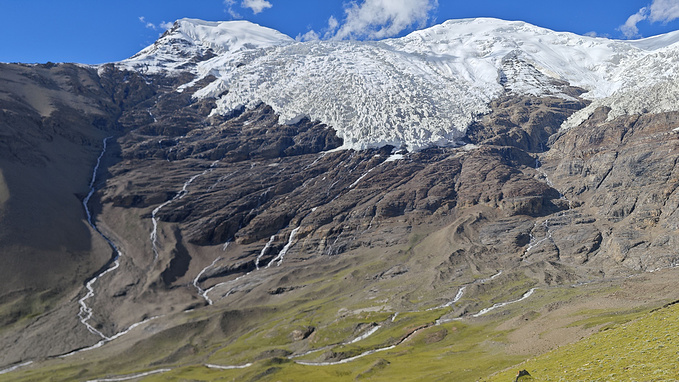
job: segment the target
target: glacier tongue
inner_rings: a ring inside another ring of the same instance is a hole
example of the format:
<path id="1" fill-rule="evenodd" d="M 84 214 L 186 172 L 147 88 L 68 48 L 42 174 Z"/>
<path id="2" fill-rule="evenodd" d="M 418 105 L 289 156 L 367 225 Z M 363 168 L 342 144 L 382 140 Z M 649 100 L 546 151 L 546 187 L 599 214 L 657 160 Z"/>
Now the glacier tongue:
<path id="1" fill-rule="evenodd" d="M 294 123 L 303 117 L 321 121 L 336 129 L 340 137 L 344 139 L 344 148 L 362 149 L 387 145 L 402 146 L 417 150 L 433 145 L 449 145 L 457 139 L 477 114 L 486 112 L 490 98 L 487 93 L 499 94 L 503 88 L 494 81 L 492 89 L 469 88 L 468 84 L 443 75 L 437 67 L 424 60 L 381 43 L 349 42 L 315 42 L 293 44 L 274 49 L 235 69 L 228 64 L 216 65 L 218 79 L 206 88 L 196 93 L 197 97 L 217 96 L 228 90 L 218 101 L 216 113 L 225 114 L 243 106 L 250 108 L 262 102 L 272 107 L 279 115 L 282 123 Z M 216 59 L 205 64 L 210 66 L 220 60 Z"/>
<path id="2" fill-rule="evenodd" d="M 611 117 L 634 112 L 679 110 L 679 32 L 637 41 L 620 41 L 552 31 L 522 22 L 481 18 L 450 21 L 400 38 L 377 42 L 345 41 L 296 42 L 283 34 L 248 22 L 210 22 L 182 19 L 156 43 L 119 65 L 154 72 L 192 71 L 199 79 L 212 75 L 217 79 L 193 95 L 198 98 L 213 97 L 218 99 L 214 114 L 227 114 L 240 107 L 251 108 L 262 102 L 272 107 L 283 123 L 294 123 L 305 117 L 322 122 L 334 128 L 344 140 L 344 148 L 360 149 L 390 145 L 418 150 L 433 146 L 455 144 L 476 117 L 487 112 L 489 102 L 506 93 L 570 98 L 566 85 L 584 88 L 583 97 L 594 101 L 589 107 L 573 116 L 564 126 L 573 126 L 586 119 L 597 106 L 612 106 Z"/>

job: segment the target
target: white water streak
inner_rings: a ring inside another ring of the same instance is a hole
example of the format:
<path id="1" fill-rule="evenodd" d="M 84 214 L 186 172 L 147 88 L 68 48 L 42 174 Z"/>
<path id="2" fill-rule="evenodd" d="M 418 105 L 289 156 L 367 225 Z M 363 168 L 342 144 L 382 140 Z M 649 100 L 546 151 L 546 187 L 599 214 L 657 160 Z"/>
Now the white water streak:
<path id="1" fill-rule="evenodd" d="M 66 358 L 79 353 L 85 352 L 99 348 L 103 346 L 107 341 L 102 339 L 102 340 L 93 345 L 89 347 L 73 351 L 69 353 L 62 355 L 58 356 L 58 358 Z"/>
<path id="2" fill-rule="evenodd" d="M 103 139 L 103 147 L 101 152 L 97 159 L 96 164 L 93 170 L 91 180 L 89 184 L 89 192 L 83 201 L 83 205 L 85 209 L 88 223 L 96 230 L 98 230 L 92 221 L 92 219 L 88 204 L 95 191 L 95 185 L 97 173 L 101 163 L 101 161 L 107 149 L 107 141 L 112 137 L 108 137 Z"/>
<path id="3" fill-rule="evenodd" d="M 204 175 L 212 171 L 219 161 L 213 161 L 209 168 L 200 173 L 193 176 L 186 181 L 183 185 L 182 189 L 178 192 L 177 192 L 173 198 L 163 203 L 157 207 L 152 211 L 152 220 L 153 228 L 150 234 L 150 238 L 154 255 L 154 262 L 158 259 L 159 253 L 157 245 L 158 237 L 158 222 L 157 215 L 161 209 L 169 204 L 174 201 L 179 200 L 186 196 L 189 192 L 188 191 L 188 186 L 199 177 Z"/>
<path id="4" fill-rule="evenodd" d="M 229 284 L 235 283 L 240 280 L 258 270 L 260 271 L 259 262 L 266 251 L 275 239 L 276 235 L 273 235 L 260 254 L 255 261 L 256 269 L 249 272 L 233 280 L 217 284 L 207 290 L 203 293 L 203 297 L 210 301 L 208 294 L 216 288 Z M 292 246 L 297 233 L 302 225 L 292 230 L 287 243 L 277 256 L 269 262 L 265 268 L 269 268 L 273 263 L 277 261 L 277 266 L 280 266 L 286 253 Z M 236 286 L 223 295 L 222 298 L 229 296 L 238 286 Z"/>
<path id="5" fill-rule="evenodd" d="M 209 305 L 213 305 L 213 303 L 211 299 L 207 296 L 207 292 L 200 287 L 199 284 L 199 280 L 202 275 L 209 269 L 213 267 L 218 261 L 222 259 L 222 257 L 217 257 L 211 264 L 206 267 L 202 269 L 193 281 L 194 288 L 195 287 L 198 291 L 199 295 L 201 295 L 206 301 Z M 227 244 L 228 246 L 228 241 Z"/>
<path id="6" fill-rule="evenodd" d="M 283 260 L 285 255 L 290 248 L 293 244 L 293 241 L 297 233 L 301 227 L 302 226 L 295 228 L 291 233 L 289 239 L 287 243 L 278 255 L 267 264 L 266 268 L 268 268 L 275 262 L 277 262 L 276 266 L 280 266 Z"/>
<path id="7" fill-rule="evenodd" d="M 118 333 L 111 337 L 110 337 L 109 341 L 115 340 L 115 339 L 119 338 L 128 333 L 137 327 L 156 319 L 161 317 L 163 316 L 155 316 L 150 318 L 149 318 L 139 322 L 133 324 L 125 330 Z"/>
<path id="8" fill-rule="evenodd" d="M 16 370 L 23 367 L 27 366 L 33 363 L 33 361 L 29 361 L 27 362 L 26 362 L 16 365 L 10 367 L 2 370 L 0 370 L 0 375 L 15 371 Z"/>
<path id="9" fill-rule="evenodd" d="M 171 371 L 171 369 L 160 369 L 156 370 L 143 373 L 137 374 L 118 377 L 107 378 L 97 379 L 86 381 L 89 382 L 115 382 L 131 380 L 140 378 L 156 374 L 165 373 Z"/>
<path id="10" fill-rule="evenodd" d="M 293 360 L 297 358 L 301 358 L 311 354 L 316 353 L 322 351 L 328 350 L 332 348 L 337 345 L 330 345 L 320 348 L 311 350 L 301 354 L 297 355 L 288 356 L 288 359 Z"/>
<path id="11" fill-rule="evenodd" d="M 349 344 L 352 344 L 368 338 L 369 337 L 379 330 L 382 327 L 378 325 L 369 330 L 365 333 L 360 336 L 349 342 Z"/>
<path id="12" fill-rule="evenodd" d="M 95 296 L 93 285 L 98 280 L 105 275 L 115 270 L 120 266 L 119 259 L 122 255 L 121 252 L 112 241 L 99 230 L 92 220 L 92 216 L 88 206 L 90 200 L 96 190 L 95 185 L 99 168 L 101 164 L 101 161 L 107 150 L 107 142 L 112 137 L 103 138 L 103 147 L 101 152 L 97 159 L 96 164 L 93 170 L 91 180 L 89 184 L 90 189 L 83 201 L 83 206 L 85 210 L 88 224 L 105 240 L 114 251 L 115 255 L 113 259 L 113 265 L 94 277 L 86 283 L 87 294 L 78 301 L 80 308 L 78 315 L 81 323 L 87 327 L 88 331 L 98 336 L 104 340 L 110 340 L 103 333 L 95 328 L 88 322 L 93 317 L 93 309 L 87 306 L 86 301 Z"/>
<path id="13" fill-rule="evenodd" d="M 96 349 L 101 347 L 105 344 L 116 339 L 121 337 L 125 335 L 137 327 L 144 324 L 163 316 L 155 316 L 133 324 L 125 330 L 122 331 L 110 337 L 105 338 L 93 345 L 89 347 L 73 351 L 69 353 L 60 356 L 57 358 L 64 358 L 72 356 L 72 355 Z"/>
<path id="14" fill-rule="evenodd" d="M 318 158 L 317 158 L 310 164 L 303 168 L 305 169 L 302 170 L 306 170 L 314 166 L 330 152 L 328 151 L 323 151 L 325 152 L 321 152 Z"/>
<path id="15" fill-rule="evenodd" d="M 362 358 L 366 356 L 385 351 L 393 349 L 407 341 L 420 331 L 428 328 L 430 326 L 426 326 L 419 329 L 415 330 L 409 334 L 400 341 L 394 345 L 367 351 L 356 356 L 344 359 L 339 361 L 329 362 L 316 362 L 294 361 L 296 363 L 301 365 L 312 366 L 329 366 L 342 364 L 354 361 L 354 360 Z"/>
<path id="16" fill-rule="evenodd" d="M 439 326 L 445 323 L 461 319 L 462 318 L 447 320 L 437 319 L 433 325 L 428 325 L 414 331 L 409 334 L 400 341 L 394 345 L 367 351 L 356 356 L 332 362 L 321 362 L 295 361 L 295 363 L 306 366 L 330 366 L 348 363 L 373 354 L 393 349 L 407 341 L 419 332 L 433 326 Z M 495 304 L 490 308 L 484 309 L 471 317 L 478 317 L 498 308 L 522 301 L 530 297 L 537 288 L 532 288 L 519 299 L 507 302 Z M 354 343 L 366 338 L 378 330 L 381 326 L 377 326 L 351 342 L 342 344 L 344 345 Z M 466 289 L 466 285 L 460 288 L 453 301 L 449 302 L 449 306 L 459 301 L 462 297 Z M 500 271 L 498 273 L 486 279 L 478 280 L 471 284 L 478 283 L 484 283 L 492 280 L 500 276 L 504 272 Z M 288 358 L 291 360 L 332 347 L 330 346 L 325 348 L 313 350 L 298 356 Z M 399 313 L 397 312 L 391 317 L 391 322 L 394 322 Z"/>
<path id="17" fill-rule="evenodd" d="M 87 327 L 88 331 L 100 337 L 104 340 L 109 340 L 111 339 L 87 322 L 93 317 L 93 309 L 87 306 L 86 301 L 95 295 L 93 286 L 95 282 L 105 275 L 117 269 L 120 264 L 118 260 L 114 260 L 114 266 L 109 268 L 97 276 L 88 281 L 86 285 L 88 292 L 85 296 L 78 300 L 80 306 L 80 310 L 78 315 L 81 323 Z M 120 252 L 118 252 L 116 256 L 120 257 Z"/>
<path id="18" fill-rule="evenodd" d="M 376 325 L 367 331 L 363 334 L 350 341 L 340 343 L 340 344 L 331 345 L 321 348 L 311 350 L 301 354 L 287 357 L 292 360 L 306 356 L 311 354 L 330 349 L 338 345 L 343 346 L 350 344 L 353 344 L 362 340 L 366 339 L 378 331 L 381 327 L 380 325 Z M 392 318 L 392 323 L 398 314 L 397 312 Z M 316 365 L 315 363 L 312 365 Z"/>
<path id="19" fill-rule="evenodd" d="M 265 254 L 268 249 L 269 249 L 276 237 L 276 235 L 272 235 L 269 240 L 256 259 L 255 262 L 256 269 L 258 270 L 260 269 L 259 264 L 261 259 Z"/>
<path id="20" fill-rule="evenodd" d="M 150 234 L 150 239 L 152 243 L 152 246 L 154 254 L 154 261 L 158 259 L 157 238 L 158 220 L 156 217 L 157 213 L 165 206 L 175 199 L 173 199 L 163 203 L 157 207 L 152 211 L 152 220 L 153 228 Z"/>
<path id="21" fill-rule="evenodd" d="M 552 233 L 549 227 L 549 219 L 546 219 L 542 224 L 545 229 L 547 233 L 545 237 L 541 239 L 536 241 L 536 239 L 532 233 L 530 233 L 530 240 L 529 244 L 524 252 L 524 256 L 530 252 L 530 251 L 538 246 L 544 242 L 548 240 L 552 240 L 553 238 Z M 535 224 L 537 227 L 537 222 Z"/>
<path id="22" fill-rule="evenodd" d="M 397 343 L 396 344 L 385 347 L 367 351 L 356 356 L 333 362 L 320 362 L 294 361 L 294 362 L 301 365 L 310 366 L 329 366 L 343 364 L 359 359 L 372 354 L 393 349 L 407 341 L 420 331 L 431 327 L 428 325 L 413 331 Z M 341 344 L 342 345 L 352 344 L 368 337 L 376 332 L 381 327 L 378 325 L 365 334 L 350 342 L 346 342 Z M 298 358 L 322 350 L 333 347 L 333 345 L 325 348 L 313 350 L 296 357 L 287 357 L 290 359 Z M 391 320 L 394 321 L 398 313 L 396 313 Z M 435 326 L 439 324 L 436 322 Z"/>
<path id="23" fill-rule="evenodd" d="M 364 178 L 377 167 L 370 168 L 367 172 L 362 175 L 354 182 L 348 187 L 350 189 L 354 187 Z"/>
<path id="24" fill-rule="evenodd" d="M 463 296 L 466 289 L 466 286 L 461 286 L 463 287 L 460 287 L 454 299 L 447 303 L 441 305 L 435 308 L 430 309 L 428 310 L 432 310 L 450 307 L 457 303 L 462 297 Z"/>
<path id="25" fill-rule="evenodd" d="M 393 349 L 398 345 L 394 345 L 386 347 L 368 351 L 356 356 L 333 362 L 319 362 L 293 361 L 296 363 L 301 365 L 310 366 L 330 366 L 343 364 L 348 363 L 366 356 L 385 351 Z"/>
<path id="26" fill-rule="evenodd" d="M 238 173 L 238 170 L 226 175 L 224 175 L 217 179 L 217 181 L 209 187 L 208 187 L 207 191 L 211 191 L 220 183 L 228 179 L 237 173 Z"/>
<path id="27" fill-rule="evenodd" d="M 500 303 L 494 304 L 492 307 L 483 309 L 477 313 L 473 315 L 471 316 L 475 318 L 476 318 L 486 314 L 496 309 L 515 303 L 522 301 L 528 298 L 533 294 L 536 289 L 537 288 L 532 288 L 527 292 L 520 298 L 516 300 Z"/>
<path id="28" fill-rule="evenodd" d="M 223 366 L 211 364 L 205 364 L 206 367 L 212 369 L 224 370 L 243 369 L 248 368 L 252 366 L 252 363 L 250 363 L 243 365 L 227 366 Z"/>
<path id="29" fill-rule="evenodd" d="M 503 272 L 502 270 L 500 271 L 489 278 L 478 280 L 477 283 L 481 283 L 482 284 L 493 280 L 497 278 L 503 274 Z"/>
<path id="30" fill-rule="evenodd" d="M 551 187 L 551 188 L 555 188 L 554 185 L 547 174 L 542 168 L 542 165 L 539 159 L 540 158 L 536 158 L 535 163 L 535 168 L 541 175 L 544 178 L 547 185 Z"/>
<path id="31" fill-rule="evenodd" d="M 449 306 L 450 306 L 458 302 L 462 297 L 466 289 L 466 286 L 462 286 L 458 291 L 458 292 L 455 297 L 449 304 Z"/>
<path id="32" fill-rule="evenodd" d="M 469 284 L 464 285 L 460 287 L 455 297 L 449 302 L 433 308 L 428 309 L 428 311 L 450 307 L 461 300 L 468 285 L 479 284 L 484 284 L 495 279 L 499 277 L 504 273 L 501 269 L 499 272 L 488 278 L 476 280 L 476 281 Z M 444 322 L 448 322 L 448 320 L 444 321 L 440 319 L 436 321 L 436 326 Z"/>
<path id="33" fill-rule="evenodd" d="M 495 274 L 488 278 L 480 279 L 468 284 L 466 284 L 460 287 L 455 297 L 451 301 L 427 310 L 428 311 L 450 307 L 460 301 L 464 294 L 466 290 L 467 286 L 477 284 L 484 284 L 493 280 L 499 277 L 504 273 L 501 269 L 499 272 Z M 446 322 L 451 321 L 449 319 L 444 321 L 440 319 L 436 321 L 436 325 Z"/>
<path id="34" fill-rule="evenodd" d="M 214 290 L 215 289 L 223 286 L 229 284 L 234 283 L 238 281 L 251 274 L 253 272 L 249 272 L 236 278 L 225 282 L 219 283 L 208 289 L 203 293 L 204 298 L 208 298 L 209 300 L 208 294 Z M 227 296 L 236 288 L 232 289 L 223 296 L 221 297 L 223 298 Z"/>

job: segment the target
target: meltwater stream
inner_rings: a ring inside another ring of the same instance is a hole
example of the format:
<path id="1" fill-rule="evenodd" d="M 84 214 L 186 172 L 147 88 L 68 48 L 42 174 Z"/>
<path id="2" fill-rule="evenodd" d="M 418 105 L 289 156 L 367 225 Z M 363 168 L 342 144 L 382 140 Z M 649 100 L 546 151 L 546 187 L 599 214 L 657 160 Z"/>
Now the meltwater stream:
<path id="1" fill-rule="evenodd" d="M 158 243 L 158 220 L 157 215 L 161 209 L 174 201 L 183 199 L 189 192 L 188 187 L 198 178 L 214 170 L 214 168 L 219 162 L 218 160 L 211 163 L 209 168 L 200 173 L 196 174 L 191 177 L 183 184 L 182 189 L 178 191 L 172 199 L 168 200 L 161 204 L 152 211 L 151 219 L 153 228 L 149 236 L 154 254 L 154 263 L 158 260 L 159 256 Z"/>
<path id="2" fill-rule="evenodd" d="M 93 314 L 92 308 L 87 305 L 86 301 L 95 296 L 94 285 L 101 277 L 117 269 L 120 266 L 119 259 L 122 254 L 115 244 L 105 235 L 101 232 L 92 220 L 91 212 L 88 205 L 91 198 L 96 190 L 95 185 L 97 179 L 97 175 L 102 159 L 106 152 L 108 140 L 113 137 L 108 137 L 103 140 L 103 148 L 98 158 L 95 166 L 93 170 L 92 177 L 89 186 L 89 192 L 82 202 L 86 213 L 88 223 L 109 245 L 113 249 L 114 254 L 107 267 L 101 271 L 86 283 L 87 294 L 78 301 L 80 306 L 79 318 L 81 323 L 87 327 L 88 331 L 98 336 L 104 340 L 111 340 L 100 331 L 93 327 L 88 321 L 92 318 Z"/>
<path id="3" fill-rule="evenodd" d="M 89 323 L 93 315 L 93 308 L 87 305 L 87 301 L 95 296 L 94 284 L 104 276 L 118 269 L 120 265 L 120 259 L 122 253 L 112 240 L 101 232 L 93 221 L 91 212 L 88 205 L 91 198 L 96 190 L 97 175 L 102 159 L 106 152 L 108 140 L 113 137 L 108 137 L 103 140 L 103 148 L 94 167 L 91 180 L 89 185 L 90 189 L 83 201 L 83 206 L 85 210 L 88 224 L 107 242 L 113 251 L 114 255 L 105 268 L 90 279 L 85 285 L 87 292 L 85 296 L 78 300 L 80 306 L 80 310 L 78 316 L 81 323 L 92 333 L 102 338 L 97 344 L 87 348 L 74 351 L 61 357 L 69 356 L 76 353 L 97 348 L 108 342 L 118 338 L 126 334 L 135 328 L 158 317 L 153 317 L 131 325 L 130 327 L 110 337 L 108 337 Z"/>

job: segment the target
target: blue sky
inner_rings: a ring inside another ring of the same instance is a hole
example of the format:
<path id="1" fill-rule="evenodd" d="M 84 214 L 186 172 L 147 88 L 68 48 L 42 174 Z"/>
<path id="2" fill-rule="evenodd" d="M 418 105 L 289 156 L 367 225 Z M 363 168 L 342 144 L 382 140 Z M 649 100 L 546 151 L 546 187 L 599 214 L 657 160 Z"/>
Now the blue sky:
<path id="1" fill-rule="evenodd" d="M 473 17 L 494 17 L 511 20 L 521 20 L 554 30 L 618 38 L 633 38 L 646 37 L 679 29 L 679 0 L 571 0 L 567 1 L 503 0 L 258 0 L 0 0 L 0 62 L 75 62 L 91 64 L 123 60 L 153 42 L 176 19 L 187 17 L 216 21 L 223 20 L 243 19 L 276 29 L 294 38 L 338 38 L 376 39 L 403 35 L 413 30 L 437 24 L 449 19 Z"/>

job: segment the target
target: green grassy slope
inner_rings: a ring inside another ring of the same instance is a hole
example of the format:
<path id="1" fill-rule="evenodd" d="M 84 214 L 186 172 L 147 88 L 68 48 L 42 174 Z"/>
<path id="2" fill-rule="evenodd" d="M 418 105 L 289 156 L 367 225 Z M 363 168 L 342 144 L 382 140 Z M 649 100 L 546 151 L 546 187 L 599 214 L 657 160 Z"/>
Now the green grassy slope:
<path id="1" fill-rule="evenodd" d="M 100 379 L 119 380 L 144 373 L 155 372 L 130 380 L 150 381 L 475 381 L 488 376 L 487 381 L 512 381 L 518 369 L 527 369 L 539 380 L 555 381 L 624 380 L 668 380 L 676 370 L 670 368 L 679 358 L 679 346 L 674 342 L 679 324 L 679 308 L 674 306 L 656 311 L 652 309 L 679 298 L 675 285 L 679 269 L 577 286 L 541 286 L 528 298 L 502 307 L 479 317 L 474 314 L 499 302 L 516 301 L 535 284 L 522 273 L 509 271 L 492 280 L 475 284 L 473 280 L 462 297 L 454 306 L 434 309 L 441 301 L 410 305 L 410 309 L 397 309 L 403 293 L 393 279 L 376 282 L 368 293 L 359 281 L 377 272 L 362 265 L 370 262 L 358 261 L 338 264 L 341 269 L 328 278 L 306 278 L 303 288 L 273 297 L 259 307 L 236 310 L 234 304 L 216 305 L 160 318 L 101 348 L 62 358 L 43 360 L 0 376 L 0 381 L 86 381 Z M 569 343 L 601 330 L 598 334 L 522 364 L 527 359 L 563 343 Z M 376 350 L 380 351 L 341 364 L 323 365 L 304 365 L 297 362 L 339 361 Z M 451 284 L 441 295 L 452 298 L 460 288 Z M 462 314 L 464 319 L 435 324 L 440 317 L 451 319 Z M 380 328 L 366 338 L 353 341 L 376 326 Z M 247 367 L 215 370 L 207 365 Z M 418 298 L 417 292 L 407 296 Z"/>
<path id="2" fill-rule="evenodd" d="M 487 378 L 488 382 L 512 381 L 518 370 L 524 369 L 530 372 L 535 381 L 679 381 L 679 305 L 672 305 L 665 308 L 654 311 L 635 321 L 603 327 L 602 331 L 573 344 L 565 346 Z"/>

